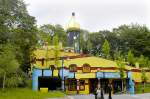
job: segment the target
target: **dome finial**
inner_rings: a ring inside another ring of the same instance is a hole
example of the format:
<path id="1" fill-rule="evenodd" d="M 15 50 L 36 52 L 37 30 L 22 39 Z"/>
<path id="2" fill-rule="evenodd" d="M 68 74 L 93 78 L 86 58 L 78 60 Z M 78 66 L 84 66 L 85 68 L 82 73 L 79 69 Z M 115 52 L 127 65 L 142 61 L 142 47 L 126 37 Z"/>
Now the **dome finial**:
<path id="1" fill-rule="evenodd" d="M 75 16 L 75 12 L 72 12 L 72 16 Z"/>

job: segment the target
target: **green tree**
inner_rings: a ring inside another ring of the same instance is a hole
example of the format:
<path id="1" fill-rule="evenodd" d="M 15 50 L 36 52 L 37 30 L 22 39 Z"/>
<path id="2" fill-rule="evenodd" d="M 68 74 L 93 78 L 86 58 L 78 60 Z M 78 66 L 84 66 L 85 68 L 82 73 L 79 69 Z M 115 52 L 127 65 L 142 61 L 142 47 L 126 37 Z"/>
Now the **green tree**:
<path id="1" fill-rule="evenodd" d="M 58 35 L 54 36 L 53 40 L 54 38 L 54 67 L 53 64 L 51 68 L 52 70 L 52 75 L 53 77 L 53 73 L 54 69 L 58 69 L 58 68 L 60 65 L 60 60 L 61 54 L 60 49 L 58 36 L 56 36 Z"/>
<path id="2" fill-rule="evenodd" d="M 150 32 L 148 28 L 146 26 L 142 25 L 134 24 L 130 24 L 132 25 L 122 25 L 115 29 L 113 29 L 113 33 L 118 34 L 116 35 L 119 39 L 118 46 L 123 53 L 128 53 L 126 52 L 130 49 L 132 49 L 132 53 L 134 53 L 134 55 L 138 57 L 142 54 L 147 57 L 150 57 L 149 54 L 150 56 L 149 52 L 150 54 L 150 42 L 149 44 L 150 40 L 149 38 L 150 36 Z"/>
<path id="3" fill-rule="evenodd" d="M 149 59 L 148 58 L 143 56 L 144 55 L 140 55 L 140 58 L 139 56 L 138 61 L 140 68 L 145 68 L 146 66 L 146 68 L 150 66 L 148 66 L 149 64 Z"/>
<path id="4" fill-rule="evenodd" d="M 59 67 L 58 66 L 60 65 L 59 61 L 61 52 L 60 54 L 60 49 L 59 42 L 57 34 L 54 38 L 54 57 L 55 61 L 54 59 L 55 63 L 55 66 Z"/>
<path id="5" fill-rule="evenodd" d="M 16 59 L 14 52 L 13 54 L 14 50 L 11 45 L 10 47 L 10 44 L 8 44 L 2 47 L 4 48 L 1 49 L 0 56 L 0 73 L 3 77 L 3 90 L 5 88 L 6 78 L 7 75 L 11 73 L 16 71 L 18 69 L 19 65 L 19 64 Z"/>
<path id="6" fill-rule="evenodd" d="M 67 44 L 67 34 L 62 26 L 58 24 L 56 25 L 46 24 L 42 26 L 39 28 L 39 39 L 43 42 L 47 42 L 52 45 L 54 44 L 52 44 L 53 42 L 53 38 L 56 34 L 61 42 L 62 41 L 63 46 L 66 46 Z"/>
<path id="7" fill-rule="evenodd" d="M 33 50 L 34 49 L 37 42 L 37 36 L 36 32 L 37 32 L 35 21 L 36 22 L 34 17 L 30 16 L 27 11 L 26 6 L 26 4 L 22 1 L 24 0 L 0 0 L 0 36 L 1 34 L 0 40 L 0 44 L 2 44 L 11 43 L 14 47 L 16 51 L 13 52 L 16 54 L 16 58 L 18 61 L 23 71 L 28 72 L 28 70 L 30 67 L 30 56 Z"/>
<path id="8" fill-rule="evenodd" d="M 90 40 L 90 36 L 89 31 L 85 30 L 80 30 L 80 49 L 81 49 L 83 54 L 89 54 L 92 48 L 92 44 Z"/>
<path id="9" fill-rule="evenodd" d="M 107 58 L 108 60 L 110 53 L 110 47 L 109 42 L 105 39 L 104 43 L 102 47 L 102 51 L 106 59 Z"/>
<path id="10" fill-rule="evenodd" d="M 143 56 L 144 55 L 140 55 L 140 56 L 138 60 L 139 65 L 141 69 L 141 78 L 143 86 L 142 92 L 143 91 L 144 93 L 145 86 L 145 82 L 146 84 L 148 77 L 147 79 L 146 72 L 145 70 L 148 69 L 150 64 L 149 63 L 149 59 L 148 58 Z"/>
<path id="11" fill-rule="evenodd" d="M 142 91 L 144 92 L 145 87 L 145 83 L 146 83 L 148 78 L 147 77 L 145 71 L 145 69 L 141 69 L 142 73 L 141 71 L 142 75 L 141 73 L 141 78 L 143 85 Z"/>
<path id="12" fill-rule="evenodd" d="M 124 80 L 125 76 L 125 62 L 122 55 L 121 54 L 118 58 L 118 60 L 116 60 L 116 63 L 118 67 L 120 75 L 120 77 L 122 80 L 122 91 L 124 91 L 124 87 L 125 83 L 124 85 L 125 79 Z"/>
<path id="13" fill-rule="evenodd" d="M 101 48 L 104 41 L 104 37 L 103 37 L 102 33 L 98 32 L 92 32 L 94 33 L 89 33 L 89 39 L 91 43 L 92 47 L 91 49 L 91 53 L 94 55 L 100 55 L 101 53 Z"/>
<path id="14" fill-rule="evenodd" d="M 131 64 L 132 66 L 135 65 L 135 60 L 134 55 L 130 49 L 128 52 L 127 62 L 128 61 L 130 66 Z"/>

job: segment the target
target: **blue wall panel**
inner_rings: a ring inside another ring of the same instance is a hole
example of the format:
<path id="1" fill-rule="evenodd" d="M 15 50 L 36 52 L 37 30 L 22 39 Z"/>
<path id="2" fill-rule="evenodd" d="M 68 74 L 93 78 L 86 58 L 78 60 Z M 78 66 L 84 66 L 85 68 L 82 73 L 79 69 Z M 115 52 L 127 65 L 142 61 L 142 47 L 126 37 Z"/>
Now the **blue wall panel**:
<path id="1" fill-rule="evenodd" d="M 96 78 L 104 78 L 104 73 L 102 72 L 97 72 L 96 74 Z"/>
<path id="2" fill-rule="evenodd" d="M 120 78 L 120 73 L 114 72 L 106 72 L 108 73 L 104 73 L 104 78 Z"/>
<path id="3" fill-rule="evenodd" d="M 43 76 L 52 76 L 52 71 L 50 70 L 44 70 L 43 72 Z"/>
<path id="4" fill-rule="evenodd" d="M 69 72 L 67 78 L 75 78 L 75 73 L 73 72 Z"/>
<path id="5" fill-rule="evenodd" d="M 33 69 L 32 78 L 32 89 L 35 91 L 39 90 L 38 89 L 38 77 L 41 76 L 42 76 L 42 70 L 38 69 Z"/>

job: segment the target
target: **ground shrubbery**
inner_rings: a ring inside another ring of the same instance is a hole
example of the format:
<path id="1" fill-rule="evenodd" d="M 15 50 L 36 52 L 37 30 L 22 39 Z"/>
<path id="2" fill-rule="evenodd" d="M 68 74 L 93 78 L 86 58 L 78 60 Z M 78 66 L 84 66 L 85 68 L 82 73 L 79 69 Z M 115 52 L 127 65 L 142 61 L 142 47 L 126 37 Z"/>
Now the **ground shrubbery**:
<path id="1" fill-rule="evenodd" d="M 143 87 L 144 89 L 144 93 L 149 93 L 150 91 L 150 83 L 146 83 L 145 85 L 145 89 L 142 84 L 139 84 L 135 86 L 135 93 L 143 93 Z"/>
<path id="2" fill-rule="evenodd" d="M 10 89 L 6 89 L 2 91 L 1 89 L 0 92 L 0 99 L 44 99 L 49 98 L 64 97 L 65 96 L 64 93 L 63 93 L 59 91 L 54 91 L 46 93 L 36 92 L 33 91 L 29 88 L 8 88 Z"/>

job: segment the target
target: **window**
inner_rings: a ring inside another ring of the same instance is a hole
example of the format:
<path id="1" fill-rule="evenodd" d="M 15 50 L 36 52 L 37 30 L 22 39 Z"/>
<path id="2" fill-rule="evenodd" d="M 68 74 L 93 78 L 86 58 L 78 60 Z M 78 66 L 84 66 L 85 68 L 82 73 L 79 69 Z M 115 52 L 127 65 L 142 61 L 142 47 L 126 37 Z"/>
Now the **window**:
<path id="1" fill-rule="evenodd" d="M 80 90 L 81 91 L 85 90 L 85 80 L 80 80 L 80 88 L 79 86 Z"/>
<path id="2" fill-rule="evenodd" d="M 76 91 L 77 85 L 77 83 L 76 79 L 68 79 L 68 90 L 71 91 Z"/>
<path id="3" fill-rule="evenodd" d="M 87 73 L 91 72 L 90 65 L 86 63 L 84 64 L 83 65 L 83 69 L 81 70 L 85 73 Z"/>
<path id="4" fill-rule="evenodd" d="M 71 64 L 69 67 L 70 72 L 76 72 L 77 70 L 77 65 L 75 64 Z"/>

